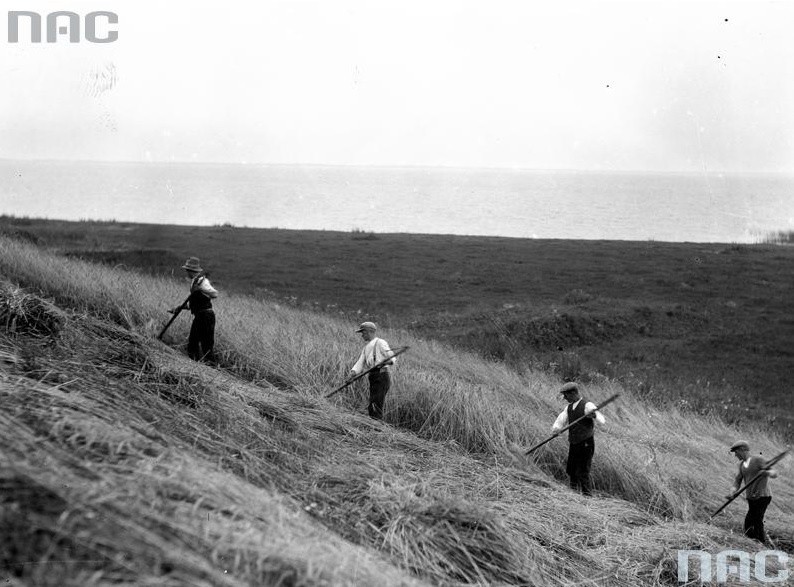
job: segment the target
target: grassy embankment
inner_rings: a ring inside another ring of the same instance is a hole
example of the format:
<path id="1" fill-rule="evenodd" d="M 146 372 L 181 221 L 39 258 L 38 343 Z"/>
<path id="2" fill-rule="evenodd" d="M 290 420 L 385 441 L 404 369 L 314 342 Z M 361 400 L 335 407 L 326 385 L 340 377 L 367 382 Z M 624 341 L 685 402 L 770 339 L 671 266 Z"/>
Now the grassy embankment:
<path id="1" fill-rule="evenodd" d="M 193 227 L 91 222 L 79 223 L 0 217 L 0 229 L 66 253 L 109 264 L 140 268 L 153 274 L 173 274 L 188 255 L 199 255 L 221 289 L 328 311 L 351 319 L 366 318 L 412 330 L 418 336 L 450 342 L 521 369 L 544 370 L 588 383 L 615 380 L 636 395 L 661 407 L 672 405 L 702 413 L 719 413 L 725 420 L 771 427 L 794 439 L 794 395 L 789 390 L 794 364 L 794 247 L 767 244 L 751 245 L 562 241 L 420 235 L 267 230 L 226 227 Z M 787 242 L 785 233 L 774 237 L 775 242 Z"/>
<path id="2" fill-rule="evenodd" d="M 175 585 L 336 584 L 381 585 L 473 583 L 538 585 L 676 585 L 676 549 L 759 548 L 738 534 L 745 507 L 737 503 L 711 525 L 707 513 L 721 503 L 735 465 L 725 446 L 747 431 L 733 430 L 717 420 L 655 408 L 626 394 L 608 413 L 609 423 L 599 434 L 595 471 L 596 498 L 587 499 L 567 491 L 564 482 L 565 443 L 556 440 L 525 462 L 508 449 L 546 437 L 549 423 L 561 407 L 557 379 L 538 371 L 519 371 L 395 329 L 384 332 L 391 344 L 413 346 L 397 371 L 384 425 L 363 417 L 361 388 L 327 402 L 322 396 L 341 380 L 358 347 L 347 321 L 244 296 L 228 295 L 218 307 L 221 369 L 196 364 L 155 339 L 163 316 L 163 300 L 181 299 L 183 283 L 57 257 L 28 245 L 0 238 L 0 377 L 3 409 L 0 413 L 1 559 L 9 584 L 86 585 L 111 583 Z M 794 547 L 794 495 L 790 463 L 783 462 L 767 527 L 782 548 Z M 768 455 L 784 448 L 774 436 L 753 432 L 754 445 Z M 597 401 L 621 389 L 614 381 L 589 385 L 588 394 Z M 178 320 L 167 343 L 184 340 L 189 321 Z"/>

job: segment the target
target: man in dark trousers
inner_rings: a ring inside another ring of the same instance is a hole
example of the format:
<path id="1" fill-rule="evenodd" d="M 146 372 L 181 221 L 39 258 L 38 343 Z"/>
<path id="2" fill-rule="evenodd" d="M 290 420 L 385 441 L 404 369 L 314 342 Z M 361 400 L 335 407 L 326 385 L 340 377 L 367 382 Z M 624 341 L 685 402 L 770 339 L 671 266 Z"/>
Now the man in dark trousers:
<path id="1" fill-rule="evenodd" d="M 387 342 L 375 335 L 377 327 L 373 322 L 363 322 L 356 331 L 361 334 L 362 338 L 366 343 L 357 362 L 352 368 L 350 372 L 351 377 L 357 375 L 392 356 L 392 352 Z M 372 419 L 383 419 L 383 407 L 386 395 L 391 385 L 391 378 L 388 367 L 395 364 L 397 358 L 393 358 L 380 368 L 370 371 L 368 375 L 370 397 L 367 411 Z"/>
<path id="2" fill-rule="evenodd" d="M 591 495 L 590 469 L 594 453 L 594 433 L 595 423 L 604 424 L 606 420 L 593 403 L 581 397 L 576 383 L 568 382 L 563 385 L 560 391 L 568 405 L 557 418 L 552 427 L 552 431 L 556 433 L 578 419 L 587 416 L 580 422 L 568 430 L 569 440 L 569 452 L 567 462 L 566 471 L 570 478 L 570 485 L 573 490 L 580 490 L 586 497 Z"/>
<path id="3" fill-rule="evenodd" d="M 190 257 L 182 267 L 186 272 L 191 281 L 190 294 L 187 305 L 194 317 L 191 327 L 188 342 L 188 354 L 193 360 L 214 362 L 214 336 L 216 319 L 212 306 L 212 299 L 216 298 L 218 293 L 212 286 L 200 265 L 198 257 Z"/>
<path id="4" fill-rule="evenodd" d="M 731 495 L 727 496 L 728 500 L 743 486 L 760 473 L 763 474 L 745 490 L 745 495 L 748 505 L 748 510 L 744 522 L 744 534 L 750 538 L 753 538 L 764 544 L 771 544 L 764 527 L 764 516 L 767 508 L 771 501 L 771 495 L 768 485 L 768 479 L 777 477 L 777 473 L 773 468 L 763 472 L 767 460 L 760 456 L 750 456 L 749 442 L 741 440 L 736 442 L 731 446 L 730 450 L 740 462 Z"/>

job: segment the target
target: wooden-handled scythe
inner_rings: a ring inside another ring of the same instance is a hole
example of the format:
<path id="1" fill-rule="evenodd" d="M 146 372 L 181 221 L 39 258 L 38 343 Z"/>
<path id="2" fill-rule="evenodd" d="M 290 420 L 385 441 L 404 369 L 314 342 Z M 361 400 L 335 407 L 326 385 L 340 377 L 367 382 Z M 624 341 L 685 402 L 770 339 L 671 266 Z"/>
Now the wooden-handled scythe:
<path id="1" fill-rule="evenodd" d="M 590 417 L 590 415 L 586 414 L 558 431 L 545 440 L 535 445 L 526 451 L 524 455 L 528 455 L 565 432 L 586 418 Z M 601 409 L 619 397 L 620 394 L 615 394 L 602 402 L 596 407 L 596 411 Z"/>
<path id="2" fill-rule="evenodd" d="M 159 333 L 157 338 L 161 339 L 164 334 L 170 326 L 175 320 L 181 312 L 182 310 L 186 309 L 190 298 L 190 296 L 187 297 L 183 303 L 174 310 L 171 318 Z"/>
<path id="3" fill-rule="evenodd" d="M 410 346 L 406 346 L 402 347 L 398 347 L 397 350 L 392 349 L 392 355 L 384 360 L 379 362 L 355 376 L 349 379 L 342 385 L 325 396 L 325 398 L 329 398 L 370 372 L 387 364 L 401 354 L 409 350 Z"/>
<path id="4" fill-rule="evenodd" d="M 749 481 L 735 492 L 730 497 L 722 506 L 711 515 L 710 520 L 717 516 L 722 511 L 732 502 L 744 492 L 750 486 L 768 471 L 777 463 L 789 453 L 788 449 L 766 462 L 765 466 Z"/>

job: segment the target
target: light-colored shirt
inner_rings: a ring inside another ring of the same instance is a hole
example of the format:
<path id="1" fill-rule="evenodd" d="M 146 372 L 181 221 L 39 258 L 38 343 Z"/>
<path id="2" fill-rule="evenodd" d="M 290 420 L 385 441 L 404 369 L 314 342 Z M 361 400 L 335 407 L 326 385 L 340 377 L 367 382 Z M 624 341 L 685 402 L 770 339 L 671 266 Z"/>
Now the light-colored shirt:
<path id="1" fill-rule="evenodd" d="M 736 491 L 743 484 L 747 483 L 759 473 L 766 465 L 766 460 L 759 456 L 750 456 L 748 459 L 740 463 L 737 475 L 735 476 L 734 485 Z M 763 475 L 749 486 L 745 493 L 745 499 L 757 499 L 763 497 L 772 496 L 768 486 L 768 480 L 770 476 L 775 476 L 774 472 L 770 471 L 773 475 Z"/>
<path id="2" fill-rule="evenodd" d="M 218 296 L 218 292 L 213 287 L 207 277 L 202 275 L 195 278 L 191 285 L 191 293 L 198 291 L 213 299 Z"/>
<path id="3" fill-rule="evenodd" d="M 365 345 L 357 362 L 351 369 L 356 375 L 372 367 L 376 364 L 389 358 L 393 354 L 387 342 L 381 338 L 375 337 Z M 392 358 L 392 364 L 396 363 L 396 358 Z"/>
<path id="4" fill-rule="evenodd" d="M 556 432 L 562 429 L 569 424 L 568 417 L 568 406 L 559 414 L 552 427 L 552 432 Z M 585 402 L 585 414 L 589 414 L 596 410 L 597 406 L 591 402 Z M 600 412 L 596 411 L 595 420 L 600 424 L 605 424 L 605 418 Z M 571 409 L 575 409 L 582 400 L 581 398 L 570 405 Z"/>

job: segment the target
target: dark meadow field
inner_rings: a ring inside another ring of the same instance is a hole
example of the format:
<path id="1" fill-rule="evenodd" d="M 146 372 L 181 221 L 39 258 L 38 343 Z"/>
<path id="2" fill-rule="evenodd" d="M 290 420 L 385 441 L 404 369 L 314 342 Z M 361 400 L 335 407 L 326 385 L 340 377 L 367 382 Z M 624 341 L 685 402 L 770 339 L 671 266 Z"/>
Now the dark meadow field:
<path id="1" fill-rule="evenodd" d="M 426 338 L 437 338 L 520 368 L 541 368 L 584 383 L 616 378 L 637 395 L 659 405 L 675 404 L 684 409 L 716 414 L 730 422 L 755 423 L 794 439 L 794 400 L 790 391 L 794 360 L 794 247 L 782 244 L 749 245 L 611 241 L 539 240 L 485 237 L 239 228 L 231 226 L 203 227 L 102 222 L 73 222 L 1 217 L 0 231 L 67 255 L 154 274 L 182 277 L 181 264 L 191 255 L 198 256 L 218 290 L 277 299 L 285 303 L 348 316 L 352 322 L 369 319 L 393 328 L 407 328 Z M 180 300 L 163 300 L 164 311 Z"/>

